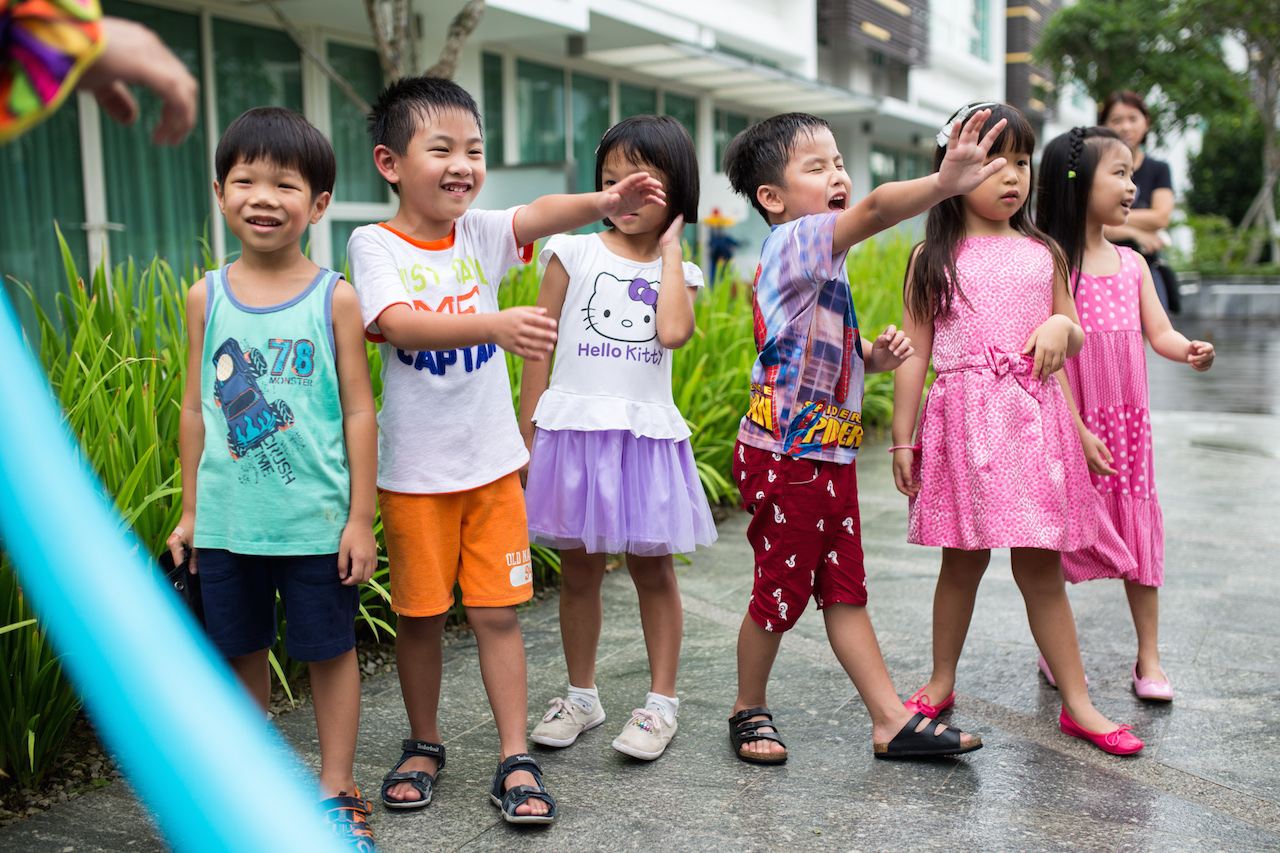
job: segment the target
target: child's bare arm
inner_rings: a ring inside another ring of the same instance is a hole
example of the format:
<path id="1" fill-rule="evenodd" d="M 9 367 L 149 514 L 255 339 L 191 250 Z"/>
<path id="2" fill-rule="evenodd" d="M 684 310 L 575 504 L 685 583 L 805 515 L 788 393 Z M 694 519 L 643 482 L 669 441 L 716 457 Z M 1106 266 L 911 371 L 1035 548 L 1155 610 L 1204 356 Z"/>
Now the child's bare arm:
<path id="1" fill-rule="evenodd" d="M 519 428 L 527 449 L 531 452 L 535 431 L 533 416 L 541 396 L 547 390 L 552 365 L 549 360 L 539 360 L 525 359 L 522 365 L 519 416 Z M 569 281 L 569 276 L 558 256 L 552 255 L 539 287 L 537 306 L 546 312 L 547 317 L 559 322 Z"/>
<path id="2" fill-rule="evenodd" d="M 505 351 L 526 359 L 542 359 L 553 350 L 556 339 L 556 320 L 547 317 L 545 309 L 529 306 L 518 306 L 494 313 L 456 314 L 415 310 L 402 302 L 387 308 L 376 320 L 379 330 L 389 343 L 401 350 L 447 350 L 494 342 Z"/>
<path id="3" fill-rule="evenodd" d="M 1033 375 L 1043 381 L 1061 369 L 1066 359 L 1079 353 L 1084 344 L 1084 333 L 1078 321 L 1078 315 L 1065 278 L 1054 271 L 1053 312 L 1028 338 L 1022 351 L 1023 355 L 1034 353 Z"/>
<path id="4" fill-rule="evenodd" d="M 1005 164 L 1005 158 L 997 158 L 987 163 L 990 149 L 1006 122 L 1002 118 L 979 142 L 978 133 L 992 112 L 988 109 L 975 112 L 963 125 L 957 121 L 953 126 L 946 156 L 938 172 L 925 177 L 907 181 L 887 183 L 875 189 L 857 204 L 841 213 L 837 219 L 833 239 L 833 254 L 838 254 L 880 232 L 927 210 L 944 199 L 973 190 Z"/>
<path id="5" fill-rule="evenodd" d="M 602 192 L 549 195 L 540 197 L 517 211 L 514 221 L 514 232 L 518 245 L 525 246 L 545 237 L 582 227 L 607 217 L 633 212 L 649 204 L 665 205 L 665 194 L 659 181 L 643 171 L 628 176 Z"/>
<path id="6" fill-rule="evenodd" d="M 1212 366 L 1215 356 L 1213 344 L 1202 341 L 1190 341 L 1173 327 L 1159 300 L 1146 260 L 1138 256 L 1143 272 L 1139 303 L 1142 327 L 1155 352 L 1165 358 L 1175 361 L 1189 363 L 1196 371 L 1207 371 Z"/>
<path id="7" fill-rule="evenodd" d="M 869 374 L 893 371 L 905 362 L 914 352 L 912 340 L 901 330 L 891 324 L 872 342 L 862 337 L 863 352 L 868 354 L 864 360 L 865 372 Z"/>
<path id="8" fill-rule="evenodd" d="M 1113 456 L 1103 441 L 1088 429 L 1080 415 L 1064 371 L 1059 369 L 1054 375 L 1061 387 L 1079 436 L 1088 467 L 1091 473 L 1102 475 L 1113 475 L 1118 472 L 1111 467 Z"/>
<path id="9" fill-rule="evenodd" d="M 660 239 L 662 254 L 661 286 L 655 307 L 657 339 L 661 345 L 669 349 L 678 349 L 688 342 L 695 330 L 694 304 L 699 288 L 687 286 L 684 274 L 681 235 L 684 224 L 683 216 L 677 215 Z"/>
<path id="10" fill-rule="evenodd" d="M 350 502 L 348 519 L 340 538 L 338 568 L 344 586 L 366 582 L 376 570 L 377 548 L 373 528 L 376 500 L 377 456 L 377 422 L 359 304 L 354 288 L 347 281 L 340 281 L 333 293 L 332 319 L 343 428 L 350 479 Z"/>
<path id="11" fill-rule="evenodd" d="M 181 468 L 182 512 L 178 525 L 165 541 L 177 566 L 184 558 L 184 549 L 192 547 L 194 531 L 197 489 L 197 471 L 202 454 L 205 439 L 201 395 L 201 376 L 203 353 L 206 294 L 205 279 L 200 279 L 192 285 L 187 295 L 186 306 L 186 325 L 188 337 L 188 352 L 185 382 L 179 426 L 179 449 Z M 190 571 L 195 574 L 197 569 L 195 552 L 191 552 Z"/>
<path id="12" fill-rule="evenodd" d="M 903 331 L 913 341 L 913 352 L 894 373 L 893 410 L 891 433 L 893 447 L 903 448 L 893 452 L 893 469 L 896 488 L 904 495 L 912 496 L 919 491 L 919 484 L 915 482 L 911 473 L 915 453 L 911 448 L 931 356 L 933 332 L 932 320 L 922 321 L 904 307 Z M 914 254 L 905 279 L 910 282 L 916 258 Z"/>

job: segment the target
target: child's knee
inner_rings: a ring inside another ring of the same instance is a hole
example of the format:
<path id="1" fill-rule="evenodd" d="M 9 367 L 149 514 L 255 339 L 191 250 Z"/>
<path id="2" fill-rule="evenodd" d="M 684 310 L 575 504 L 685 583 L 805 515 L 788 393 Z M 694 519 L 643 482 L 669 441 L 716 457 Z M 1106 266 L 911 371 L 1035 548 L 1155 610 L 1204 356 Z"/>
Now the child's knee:
<path id="1" fill-rule="evenodd" d="M 519 630 L 518 617 L 516 607 L 512 606 L 494 607 L 471 606 L 466 608 L 466 614 L 469 623 L 477 633 L 505 633 Z"/>

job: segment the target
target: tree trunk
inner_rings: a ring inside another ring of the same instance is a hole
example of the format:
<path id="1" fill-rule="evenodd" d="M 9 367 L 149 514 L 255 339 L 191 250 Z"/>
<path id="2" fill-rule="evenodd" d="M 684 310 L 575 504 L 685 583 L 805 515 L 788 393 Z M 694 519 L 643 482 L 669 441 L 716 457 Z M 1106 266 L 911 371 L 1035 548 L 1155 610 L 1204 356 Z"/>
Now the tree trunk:
<path id="1" fill-rule="evenodd" d="M 450 79 L 454 76 L 459 55 L 466 40 L 478 25 L 485 11 L 485 0 L 469 0 L 453 19 L 449 26 L 445 45 L 436 64 L 426 71 L 427 76 Z"/>
<path id="2" fill-rule="evenodd" d="M 1280 263 L 1280 240 L 1276 233 L 1275 187 L 1280 176 L 1280 136 L 1276 129 L 1278 98 L 1280 91 L 1280 55 L 1273 46 L 1249 45 L 1251 71 L 1255 74 L 1253 98 L 1263 123 L 1264 134 L 1263 159 L 1265 177 L 1257 195 L 1240 223 L 1237 233 L 1223 259 L 1224 265 L 1229 264 L 1247 238 L 1249 246 L 1245 261 L 1248 266 L 1256 265 L 1260 259 L 1263 245 L 1270 241 L 1273 262 Z M 1259 223 L 1263 226 L 1255 236 L 1249 237 L 1249 230 Z"/>
<path id="3" fill-rule="evenodd" d="M 411 31 L 411 0 L 364 0 L 366 10 L 375 44 L 382 66 L 385 78 L 390 82 L 417 72 L 416 42 Z"/>

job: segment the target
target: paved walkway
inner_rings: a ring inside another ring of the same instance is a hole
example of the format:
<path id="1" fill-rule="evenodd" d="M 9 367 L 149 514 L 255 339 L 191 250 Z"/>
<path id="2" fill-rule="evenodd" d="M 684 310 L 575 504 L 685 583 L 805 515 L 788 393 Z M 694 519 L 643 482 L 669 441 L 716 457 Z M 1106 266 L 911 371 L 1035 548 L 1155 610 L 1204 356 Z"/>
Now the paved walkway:
<path id="1" fill-rule="evenodd" d="M 1120 582 L 1094 582 L 1071 590 L 1095 702 L 1111 718 L 1131 722 L 1148 747 L 1136 758 L 1112 757 L 1057 732 L 1058 695 L 1037 676 L 1034 647 L 1005 553 L 997 556 L 982 589 L 960 676 L 954 722 L 984 736 L 985 749 L 959 759 L 899 764 L 872 760 L 869 716 L 826 645 L 821 618 L 811 611 L 782 644 L 769 697 L 792 753 L 788 765 L 771 769 L 740 763 L 731 754 L 725 730 L 735 691 L 734 644 L 750 584 L 744 515 L 722 524 L 720 542 L 680 569 L 686 614 L 681 676 L 681 729 L 664 758 L 646 765 L 612 751 L 610 741 L 647 689 L 647 671 L 633 588 L 624 571 L 607 575 L 598 683 L 610 720 L 567 750 L 539 752 L 562 813 L 553 828 L 517 831 L 501 822 L 486 793 L 496 758 L 496 735 L 481 686 L 473 641 L 459 640 L 447 648 L 442 716 L 450 758 L 434 802 L 424 811 L 392 814 L 376 805 L 372 823 L 383 851 L 771 851 L 993 850 L 1008 851 L 1280 850 L 1280 694 L 1280 578 L 1274 561 L 1280 548 L 1280 416 L 1178 413 L 1155 414 L 1157 464 L 1167 528 L 1168 578 L 1161 615 L 1163 660 L 1178 692 L 1173 706 L 1146 706 L 1133 697 L 1128 680 L 1135 647 Z M 930 656 L 930 605 L 939 553 L 905 544 L 905 501 L 894 491 L 884 445 L 871 445 L 859 462 L 872 617 L 898 690 L 906 696 L 927 678 Z M 115 785 L 0 831 L 0 849 L 41 853 L 162 850 L 124 786 Z M 406 728 L 396 678 L 393 674 L 366 681 L 356 778 L 369 793 L 395 758 Z M 522 615 L 530 665 L 531 723 L 565 682 L 555 599 L 534 606 Z M 279 725 L 311 764 L 316 760 L 313 717 L 306 711 L 285 716 Z M 270 791 L 247 791 L 246 807 L 270 808 Z"/>

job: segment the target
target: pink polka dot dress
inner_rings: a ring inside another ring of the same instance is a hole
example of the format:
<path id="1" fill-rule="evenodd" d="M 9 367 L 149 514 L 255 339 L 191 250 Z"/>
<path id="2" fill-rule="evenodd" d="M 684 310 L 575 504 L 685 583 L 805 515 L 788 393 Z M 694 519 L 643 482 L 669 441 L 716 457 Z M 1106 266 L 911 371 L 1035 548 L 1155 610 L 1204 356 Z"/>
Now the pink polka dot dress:
<path id="1" fill-rule="evenodd" d="M 1064 577 L 1074 583 L 1097 578 L 1124 578 L 1140 585 L 1157 587 L 1163 585 L 1163 521 L 1155 490 L 1144 341 L 1141 326 L 1139 296 L 1142 285 L 1142 264 L 1135 251 L 1117 246 L 1121 261 L 1120 271 L 1110 276 L 1081 275 L 1075 300 L 1087 341 L 1080 355 L 1068 361 L 1065 373 L 1085 425 L 1109 447 L 1117 475 L 1089 475 L 1100 500 L 1101 529 L 1098 541 L 1091 547 L 1063 555 Z"/>
<path id="2" fill-rule="evenodd" d="M 952 315 L 934 322 L 932 360 L 937 376 L 927 396 L 918 429 L 914 474 L 921 488 L 910 502 L 908 539 L 912 543 L 969 550 L 1011 547 L 1028 547 L 1063 551 L 1081 549 L 1093 543 L 1097 527 L 1095 504 L 1079 499 L 1092 491 L 1080 441 L 1059 383 L 1052 377 L 1042 383 L 1032 377 L 1033 357 L 1019 354 L 1030 334 L 1052 314 L 1053 268 L 1050 252 L 1040 243 L 1023 237 L 977 237 L 961 242 L 956 264 L 964 299 L 954 301 Z"/>

